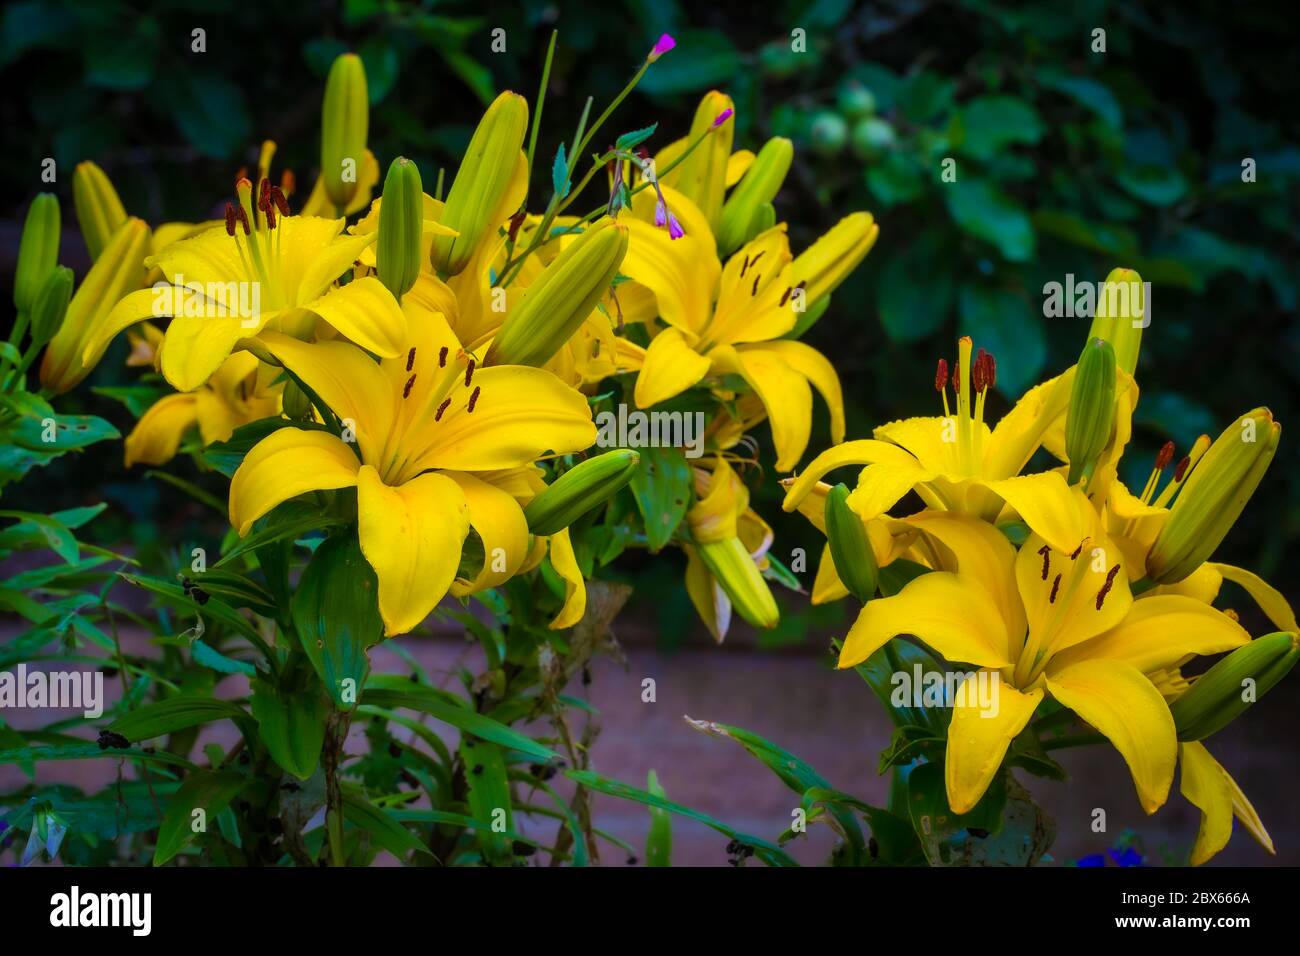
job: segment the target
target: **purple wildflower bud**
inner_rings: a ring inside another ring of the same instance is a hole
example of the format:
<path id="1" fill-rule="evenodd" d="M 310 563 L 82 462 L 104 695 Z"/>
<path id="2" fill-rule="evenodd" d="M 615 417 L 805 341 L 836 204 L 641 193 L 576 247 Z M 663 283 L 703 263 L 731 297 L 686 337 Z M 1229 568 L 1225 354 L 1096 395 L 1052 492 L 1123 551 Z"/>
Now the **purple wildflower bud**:
<path id="1" fill-rule="evenodd" d="M 661 56 L 675 48 L 676 42 L 674 38 L 670 35 L 665 33 L 657 40 L 648 57 L 649 62 L 654 62 Z"/>
<path id="2" fill-rule="evenodd" d="M 666 205 L 661 195 L 656 202 L 655 213 L 655 226 L 662 227 L 667 224 L 669 216 Z"/>
<path id="3" fill-rule="evenodd" d="M 713 128 L 717 128 L 733 116 L 734 110 L 731 108 L 727 108 L 716 117 L 712 124 Z"/>
<path id="4" fill-rule="evenodd" d="M 667 216 L 670 238 L 675 240 L 684 236 L 685 234 L 684 230 L 677 219 L 668 211 Z"/>

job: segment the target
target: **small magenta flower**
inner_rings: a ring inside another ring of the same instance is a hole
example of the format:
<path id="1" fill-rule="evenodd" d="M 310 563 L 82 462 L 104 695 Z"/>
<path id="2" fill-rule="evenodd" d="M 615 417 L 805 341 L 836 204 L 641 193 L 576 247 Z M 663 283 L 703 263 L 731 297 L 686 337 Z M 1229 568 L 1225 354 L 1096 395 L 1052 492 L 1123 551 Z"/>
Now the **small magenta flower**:
<path id="1" fill-rule="evenodd" d="M 667 227 L 671 239 L 678 239 L 685 235 L 685 231 L 679 222 L 669 209 L 656 175 L 654 161 L 643 151 L 639 161 L 643 176 L 654 188 L 657 198 L 655 210 L 655 225 L 659 227 Z"/>
<path id="2" fill-rule="evenodd" d="M 718 115 L 713 122 L 712 127 L 716 128 L 720 126 L 733 116 L 734 112 L 733 108 L 727 108 Z"/>
<path id="3" fill-rule="evenodd" d="M 653 63 L 664 54 L 675 48 L 676 42 L 674 38 L 670 35 L 665 33 L 655 43 L 647 58 L 648 62 Z"/>

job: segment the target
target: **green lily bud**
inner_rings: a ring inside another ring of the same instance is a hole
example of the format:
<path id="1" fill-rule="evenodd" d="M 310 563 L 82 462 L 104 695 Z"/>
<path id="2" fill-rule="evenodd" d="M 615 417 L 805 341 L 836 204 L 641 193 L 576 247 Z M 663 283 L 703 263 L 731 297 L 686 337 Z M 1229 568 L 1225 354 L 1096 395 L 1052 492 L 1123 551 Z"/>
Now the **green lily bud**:
<path id="1" fill-rule="evenodd" d="M 1195 681 L 1192 687 L 1169 706 L 1176 725 L 1178 739 L 1182 741 L 1201 740 L 1215 733 L 1239 716 L 1290 672 L 1300 657 L 1295 634 L 1278 632 L 1254 640 L 1223 658 Z"/>
<path id="2" fill-rule="evenodd" d="M 418 165 L 400 156 L 391 164 L 385 180 L 379 215 L 377 258 L 379 278 L 398 300 L 414 285 L 422 264 L 421 239 L 423 220 L 423 190 Z"/>
<path id="3" fill-rule="evenodd" d="M 1111 343 L 1118 367 L 1132 376 L 1136 368 L 1143 330 L 1150 322 L 1145 287 L 1137 271 L 1117 267 L 1109 274 L 1098 297 L 1088 339 L 1099 338 Z"/>
<path id="4" fill-rule="evenodd" d="M 1281 427 L 1267 408 L 1258 408 L 1243 416 L 1220 435 L 1185 479 L 1175 499 L 1167 521 L 1157 536 L 1147 556 L 1146 567 L 1148 576 L 1163 584 L 1177 583 L 1187 577 L 1211 556 L 1241 513 L 1274 457 L 1280 438 Z"/>
<path id="5" fill-rule="evenodd" d="M 64 266 L 56 266 L 47 277 L 38 294 L 32 308 L 30 334 L 31 345 L 40 348 L 52 339 L 63 322 L 71 298 L 74 281 L 73 270 Z"/>
<path id="6" fill-rule="evenodd" d="M 568 527 L 584 514 L 605 502 L 629 482 L 639 468 L 640 454 L 634 450 L 618 449 L 593 457 L 572 468 L 531 501 L 524 512 L 530 532 L 539 535 L 552 535 Z"/>
<path id="7" fill-rule="evenodd" d="M 14 303 L 19 314 L 30 312 L 38 293 L 57 262 L 60 232 L 59 202 L 54 194 L 42 193 L 36 196 L 29 208 L 21 238 L 14 282 Z"/>
<path id="8" fill-rule="evenodd" d="M 358 173 L 365 154 L 368 132 L 368 90 L 363 62 L 357 54 L 347 53 L 336 58 L 328 74 L 322 113 L 321 173 L 329 200 L 340 210 L 346 207 L 356 193 Z"/>
<path id="9" fill-rule="evenodd" d="M 463 270 L 484 237 L 493 234 L 516 209 L 506 207 L 522 198 L 511 194 L 511 188 L 524 161 L 521 150 L 528 125 L 529 113 L 527 101 L 518 94 L 506 90 L 490 105 L 474 132 L 447 197 L 441 223 L 458 232 L 457 236 L 436 236 L 430 254 L 433 267 L 439 273 L 453 276 Z"/>
<path id="10" fill-rule="evenodd" d="M 842 483 L 833 487 L 827 496 L 825 508 L 825 524 L 830 551 L 837 575 L 852 595 L 864 603 L 872 599 L 877 591 L 878 569 L 874 554 L 861 519 L 848 503 L 850 492 L 846 485 Z"/>
<path id="11" fill-rule="evenodd" d="M 74 205 L 79 225 L 92 262 L 98 259 L 101 253 L 128 218 L 124 207 L 112 183 L 99 166 L 92 162 L 87 161 L 77 164 L 73 178 Z"/>
<path id="12" fill-rule="evenodd" d="M 1070 464 L 1068 481 L 1072 486 L 1082 478 L 1091 476 L 1100 455 L 1110 440 L 1114 429 L 1116 376 L 1116 360 L 1113 345 L 1102 339 L 1091 339 L 1081 354 L 1076 369 L 1070 401 L 1067 411 L 1065 435 L 1066 451 Z"/>
<path id="13" fill-rule="evenodd" d="M 486 356 L 486 364 L 541 366 L 551 359 L 568 341 L 588 316 L 617 274 L 626 253 L 629 239 L 627 227 L 605 217 L 568 245 L 528 288 L 517 305 L 512 307 Z"/>
<path id="14" fill-rule="evenodd" d="M 789 138 L 775 137 L 768 141 L 758 153 L 749 169 L 723 205 L 718 236 L 719 252 L 725 256 L 739 248 L 761 232 L 770 208 L 774 221 L 775 211 L 771 204 L 784 181 L 793 160 L 793 146 Z"/>
<path id="15" fill-rule="evenodd" d="M 749 552 L 738 536 L 722 540 L 696 544 L 698 554 L 710 573 L 722 588 L 734 608 L 744 620 L 756 627 L 771 629 L 779 623 L 779 611 L 767 584 Z"/>

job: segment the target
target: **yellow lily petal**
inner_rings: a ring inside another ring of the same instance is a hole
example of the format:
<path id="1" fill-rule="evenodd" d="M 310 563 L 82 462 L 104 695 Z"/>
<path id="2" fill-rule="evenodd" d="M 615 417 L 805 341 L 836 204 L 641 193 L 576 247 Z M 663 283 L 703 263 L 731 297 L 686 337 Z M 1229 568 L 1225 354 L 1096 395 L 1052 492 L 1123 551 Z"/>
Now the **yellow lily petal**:
<path id="1" fill-rule="evenodd" d="M 666 230 L 637 219 L 625 219 L 629 234 L 628 249 L 619 271 L 654 292 L 660 318 L 670 324 L 696 336 L 704 329 L 712 314 L 713 293 L 721 272 L 721 267 L 708 242 L 689 234 L 673 240 Z"/>
<path id="2" fill-rule="evenodd" d="M 1128 764 L 1142 805 L 1146 813 L 1153 814 L 1166 800 L 1172 781 L 1177 755 L 1177 742 L 1174 721 L 1161 695 L 1147 678 L 1131 665 L 1114 661 L 1086 660 L 1061 669 L 1048 671 L 1046 682 L 1051 695 L 1110 740 Z"/>
<path id="3" fill-rule="evenodd" d="M 461 472 L 442 473 L 459 485 L 466 499 L 470 525 L 482 541 L 484 554 L 483 565 L 473 579 L 457 578 L 451 587 L 452 594 L 458 597 L 500 585 L 516 574 L 529 552 L 530 536 L 523 512 L 515 498 L 507 492 L 473 475 Z"/>
<path id="4" fill-rule="evenodd" d="M 231 523 L 241 538 L 246 535 L 254 522 L 284 501 L 309 491 L 330 490 L 356 485 L 359 463 L 353 451 L 338 438 L 324 431 L 286 427 L 273 432 L 252 448 L 232 478 L 229 495 L 229 514 Z"/>
<path id="5" fill-rule="evenodd" d="M 1087 537 L 1097 532 L 1097 523 L 1087 499 L 1072 491 L 1061 474 L 1055 471 L 997 480 L 977 482 L 1004 500 L 1032 530 L 1054 548 L 1070 554 Z"/>
<path id="6" fill-rule="evenodd" d="M 129 468 L 135 464 L 163 465 L 174 457 L 185 432 L 196 423 L 196 401 L 194 393 L 166 395 L 148 409 L 125 440 L 125 466 Z"/>
<path id="7" fill-rule="evenodd" d="M 1006 627 L 993 600 L 979 583 L 948 572 L 930 572 L 913 579 L 895 596 L 873 600 L 865 605 L 845 639 L 837 665 L 842 669 L 862 662 L 898 634 L 912 634 L 950 662 L 997 668 L 1011 665 Z"/>
<path id="8" fill-rule="evenodd" d="M 246 270 L 235 240 L 227 234 L 223 223 L 189 237 L 171 243 L 146 260 L 146 265 L 159 270 L 167 283 L 183 282 L 187 285 L 197 283 L 204 287 L 204 292 L 221 297 L 237 291 L 226 286 L 227 283 L 253 281 L 257 278 Z"/>
<path id="9" fill-rule="evenodd" d="M 705 139 L 688 155 L 668 177 L 673 187 L 692 200 L 704 214 L 712 231 L 716 232 L 723 202 L 735 127 L 734 116 L 714 128 L 715 121 L 727 110 L 734 110 L 734 104 L 730 96 L 712 89 L 702 97 L 694 116 L 689 136 L 690 143 L 705 134 Z"/>
<path id="10" fill-rule="evenodd" d="M 786 512 L 793 511 L 806 496 L 811 493 L 823 476 L 838 468 L 851 465 L 866 465 L 883 462 L 905 465 L 916 465 L 916 459 L 905 450 L 887 442 L 870 439 L 861 439 L 840 444 L 818 455 L 788 487 L 782 506 Z"/>
<path id="11" fill-rule="evenodd" d="M 686 545 L 683 549 L 687 555 L 687 565 L 684 582 L 693 606 L 715 640 L 720 643 L 724 640 L 729 628 L 732 607 L 729 599 L 720 585 L 713 577 L 693 546 Z"/>
<path id="12" fill-rule="evenodd" d="M 917 485 L 931 479 L 934 474 L 914 465 L 879 464 L 870 465 L 863 469 L 849 500 L 851 506 L 861 518 L 870 519 L 884 514 Z"/>
<path id="13" fill-rule="evenodd" d="M 1216 600 L 1221 589 L 1223 577 L 1208 561 L 1186 578 L 1176 583 L 1155 586 L 1144 592 L 1138 600 L 1147 600 L 1158 595 L 1181 595 L 1192 598 L 1203 604 L 1210 605 Z M 1138 567 L 1144 566 L 1139 562 Z"/>
<path id="14" fill-rule="evenodd" d="M 359 538 L 362 551 L 377 575 L 379 608 L 387 637 L 406 633 L 418 626 L 441 600 L 453 582 L 469 525 L 468 505 L 458 483 L 441 474 L 423 474 L 395 488 L 384 484 L 374 468 L 365 464 L 357 474 Z"/>
<path id="15" fill-rule="evenodd" d="M 1276 851 L 1272 840 L 1260 818 L 1248 799 L 1233 778 L 1225 772 L 1232 796 L 1233 810 L 1236 817 L 1256 841 L 1271 855 L 1275 855 Z"/>
<path id="16" fill-rule="evenodd" d="M 1026 630 L 1026 618 L 1015 575 L 1016 550 L 1002 532 L 987 522 L 962 514 L 925 510 L 903 520 L 918 529 L 931 550 L 939 559 L 933 566 L 937 569 L 955 572 L 982 585 L 996 603 L 1008 633 L 1018 639 Z"/>
<path id="17" fill-rule="evenodd" d="M 849 593 L 847 588 L 839 578 L 830 552 L 829 543 L 823 547 L 812 590 L 810 601 L 814 606 L 832 602 L 847 597 Z"/>
<path id="18" fill-rule="evenodd" d="M 577 624 L 585 614 L 586 602 L 585 583 L 572 546 L 569 529 L 565 528 L 559 532 L 550 536 L 550 557 L 552 565 L 564 582 L 566 595 L 564 606 L 554 619 L 548 624 L 549 629 L 558 630 L 568 628 Z"/>
<path id="19" fill-rule="evenodd" d="M 423 435 L 428 444 L 411 467 L 477 471 L 516 467 L 534 461 L 544 453 L 565 454 L 583 450 L 594 444 L 596 433 L 589 406 L 583 395 L 542 369 L 519 366 L 486 367 L 473 373 L 473 388 L 480 393 L 472 413 L 468 409 L 469 389 L 451 393 L 452 401 L 440 421 L 426 420 Z"/>
<path id="20" fill-rule="evenodd" d="M 798 315 L 792 303 L 789 267 L 792 260 L 785 224 L 780 223 L 758 235 L 730 257 L 722 271 L 713 317 L 707 325 L 706 337 L 711 344 L 733 344 L 776 340 L 795 326 Z"/>
<path id="21" fill-rule="evenodd" d="M 1134 602 L 1129 612 L 1117 626 L 1100 636 L 1078 645 L 1061 655 L 1053 666 L 1065 666 L 1072 662 L 1091 658 L 1122 661 L 1145 673 L 1175 666 L 1191 655 L 1211 655 L 1234 649 L 1250 642 L 1250 635 L 1228 615 L 1192 598 L 1178 595 L 1160 595 L 1153 597 L 1145 596 Z"/>
<path id="22" fill-rule="evenodd" d="M 736 350 L 746 364 L 754 354 L 762 354 L 767 361 L 783 364 L 806 379 L 818 392 L 826 403 L 830 414 L 831 443 L 837 445 L 843 442 L 845 433 L 844 408 L 841 385 L 837 373 L 828 359 L 815 349 L 801 342 L 791 341 L 773 341 L 742 345 Z"/>
<path id="23" fill-rule="evenodd" d="M 728 160 L 726 172 L 726 185 L 729 189 L 741 180 L 755 159 L 755 155 L 753 151 L 742 149 L 732 153 Z"/>
<path id="24" fill-rule="evenodd" d="M 945 764 L 945 777 L 948 802 L 954 813 L 966 813 L 979 802 L 999 769 L 1012 739 L 1024 729 L 1043 696 L 1041 688 L 1023 693 L 1001 679 L 998 671 L 986 671 L 966 679 L 956 690 L 947 740 Z M 974 689 L 978 680 L 989 681 L 993 689 L 991 707 L 986 710 L 981 707 Z"/>
<path id="25" fill-rule="evenodd" d="M 1003 478 L 1017 475 L 1048 435 L 1059 431 L 1059 442 L 1055 447 L 1059 459 L 1064 460 L 1064 419 L 1073 386 L 1073 368 L 1064 374 L 1031 388 L 995 426 L 985 447 L 984 474 L 991 478 Z"/>
<path id="26" fill-rule="evenodd" d="M 644 362 L 635 384 L 634 399 L 638 407 L 647 408 L 674 397 L 699 382 L 708 374 L 711 364 L 710 360 L 696 352 L 679 329 L 670 326 L 656 336 L 645 351 Z"/>
<path id="27" fill-rule="evenodd" d="M 956 441 L 945 441 L 946 436 L 955 436 L 955 419 L 921 416 L 891 422 L 877 427 L 873 431 L 874 437 L 880 440 L 891 442 L 907 450 L 923 468 L 936 472 L 952 472 L 954 468 Z"/>
<path id="28" fill-rule="evenodd" d="M 355 438 L 361 452 L 362 460 L 370 464 L 380 464 L 382 451 L 394 424 L 394 398 L 390 383 L 378 364 L 357 347 L 345 342 L 306 343 L 282 334 L 268 331 L 261 336 L 259 347 L 300 378 L 338 417 Z"/>
<path id="29" fill-rule="evenodd" d="M 1207 562 L 1207 566 L 1218 572 L 1223 578 L 1239 585 L 1247 592 L 1274 625 L 1280 630 L 1296 633 L 1300 633 L 1295 613 L 1283 595 L 1257 575 L 1247 570 L 1223 563 Z"/>
<path id="30" fill-rule="evenodd" d="M 1214 759 L 1200 742 L 1186 742 L 1179 745 L 1180 765 L 1180 791 L 1184 797 L 1201 811 L 1199 831 L 1190 858 L 1191 865 L 1198 866 L 1206 862 L 1226 846 L 1231 836 L 1233 817 L 1233 796 L 1227 773 Z"/>
<path id="31" fill-rule="evenodd" d="M 316 314 L 345 337 L 368 351 L 385 358 L 396 356 L 403 351 L 407 337 L 407 324 L 405 315 L 390 291 L 375 276 L 367 276 L 331 290 L 303 308 Z"/>
<path id="32" fill-rule="evenodd" d="M 236 315 L 214 316 L 177 316 L 168 324 L 162 348 L 161 369 L 167 381 L 180 391 L 191 391 L 205 384 L 219 368 L 241 341 L 255 337 L 268 324 L 276 319 L 279 313 L 263 312 L 256 318 L 241 318 Z M 119 306 L 124 305 L 134 297 L 127 297 Z"/>
<path id="33" fill-rule="evenodd" d="M 805 299 L 810 306 L 834 290 L 852 272 L 871 249 L 879 235 L 879 227 L 868 212 L 858 212 L 846 216 L 793 261 L 791 273 L 792 285 L 805 284 Z"/>

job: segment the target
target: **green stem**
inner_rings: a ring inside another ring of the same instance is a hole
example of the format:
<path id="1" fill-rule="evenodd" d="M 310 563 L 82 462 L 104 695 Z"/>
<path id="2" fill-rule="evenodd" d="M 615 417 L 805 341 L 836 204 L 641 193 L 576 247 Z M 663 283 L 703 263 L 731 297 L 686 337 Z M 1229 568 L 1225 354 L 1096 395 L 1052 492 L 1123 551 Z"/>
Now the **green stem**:
<path id="1" fill-rule="evenodd" d="M 553 30 L 550 38 L 537 98 L 537 105 L 534 113 L 527 154 L 528 177 L 527 182 L 531 184 L 536 145 L 545 102 L 558 31 Z"/>

